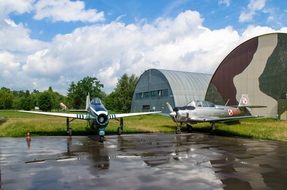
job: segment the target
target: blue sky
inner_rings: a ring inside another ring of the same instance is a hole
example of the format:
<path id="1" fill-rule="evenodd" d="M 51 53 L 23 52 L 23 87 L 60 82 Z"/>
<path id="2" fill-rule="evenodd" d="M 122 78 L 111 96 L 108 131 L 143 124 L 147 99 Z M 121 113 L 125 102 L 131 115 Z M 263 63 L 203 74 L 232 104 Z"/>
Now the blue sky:
<path id="1" fill-rule="evenodd" d="M 256 11 L 250 20 L 244 22 L 240 22 L 239 19 L 241 13 L 248 9 L 249 0 L 241 0 L 239 1 L 225 0 L 220 1 L 212 0 L 150 0 L 89 0 L 85 2 L 85 9 L 96 9 L 96 10 L 105 12 L 105 20 L 99 23 L 109 23 L 118 20 L 127 24 L 141 22 L 145 22 L 150 23 L 161 17 L 175 18 L 178 14 L 187 10 L 194 10 L 199 12 L 204 19 L 203 24 L 211 29 L 218 29 L 229 25 L 240 31 L 244 30 L 249 24 L 270 26 L 276 29 L 279 29 L 287 24 L 286 15 L 287 17 L 287 1 L 277 0 L 266 0 L 265 3 L 264 10 Z M 47 41 L 51 40 L 56 35 L 60 33 L 63 34 L 72 32 L 76 28 L 95 23 L 71 22 L 51 22 L 51 19 L 37 20 L 33 19 L 33 13 L 27 13 L 25 14 L 11 14 L 11 17 L 18 23 L 24 23 L 31 29 L 31 37 Z M 270 17 L 274 17 L 274 19 L 267 19 Z"/>
<path id="2" fill-rule="evenodd" d="M 237 45 L 254 36 L 270 32 L 287 31 L 287 1 L 277 0 L 161 0 L 91 0 L 84 1 L 58 0 L 26 0 L 0 1 L 0 85 L 15 89 L 35 89 L 44 90 L 51 86 L 65 95 L 69 82 L 80 80 L 84 76 L 95 76 L 104 84 L 106 92 L 111 92 L 116 84 L 118 78 L 125 73 L 139 75 L 145 70 L 151 68 L 171 69 L 198 72 L 212 73 L 227 54 Z"/>

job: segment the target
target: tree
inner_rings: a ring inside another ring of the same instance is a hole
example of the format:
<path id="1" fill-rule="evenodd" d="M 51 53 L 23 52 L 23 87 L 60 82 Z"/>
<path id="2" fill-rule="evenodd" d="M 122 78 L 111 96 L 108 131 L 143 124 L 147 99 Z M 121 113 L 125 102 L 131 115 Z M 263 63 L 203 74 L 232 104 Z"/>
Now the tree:
<path id="1" fill-rule="evenodd" d="M 72 82 L 69 87 L 68 92 L 68 98 L 72 107 L 77 109 L 86 107 L 85 106 L 85 103 L 87 94 L 90 93 L 91 98 L 92 97 L 96 97 L 103 98 L 105 95 L 102 89 L 104 87 L 96 77 L 92 77 L 86 76 L 88 77 L 85 77 L 81 80 L 76 83 Z"/>
<path id="2" fill-rule="evenodd" d="M 13 98 L 14 98 L 13 94 L 10 90 L 10 89 L 3 87 L 0 90 L 0 109 L 11 109 L 13 104 Z"/>
<path id="3" fill-rule="evenodd" d="M 53 102 L 52 101 L 51 94 L 50 96 L 49 92 L 46 91 L 42 93 L 41 92 L 38 98 L 38 101 L 39 109 L 43 111 L 51 111 Z"/>
<path id="4" fill-rule="evenodd" d="M 30 92 L 28 90 L 26 91 L 24 96 L 20 98 L 20 109 L 29 110 L 30 110 L 34 107 L 33 102 L 31 98 Z"/>
<path id="5" fill-rule="evenodd" d="M 65 102 L 65 97 L 57 92 L 55 90 L 54 92 L 51 86 L 50 86 L 46 92 L 50 95 L 52 102 L 52 109 L 60 109 L 60 102 Z"/>
<path id="6" fill-rule="evenodd" d="M 138 79 L 139 78 L 134 75 L 129 76 L 126 74 L 124 74 L 119 80 L 116 87 L 112 93 L 106 97 L 105 101 L 107 108 L 118 112 L 130 112 L 132 99 L 133 95 Z"/>
<path id="7" fill-rule="evenodd" d="M 32 94 L 28 91 L 30 90 L 22 91 L 23 90 L 19 91 L 13 91 L 13 97 L 14 95 L 13 102 L 13 106 L 11 106 L 15 109 L 31 110 L 31 109 L 35 107 L 36 103 L 36 102 L 33 98 Z"/>

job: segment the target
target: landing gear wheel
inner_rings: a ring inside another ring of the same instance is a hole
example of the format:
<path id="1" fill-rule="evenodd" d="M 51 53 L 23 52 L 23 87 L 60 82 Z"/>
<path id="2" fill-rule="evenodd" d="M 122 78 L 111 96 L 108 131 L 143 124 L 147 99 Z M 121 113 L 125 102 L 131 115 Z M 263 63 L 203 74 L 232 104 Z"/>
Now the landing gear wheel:
<path id="1" fill-rule="evenodd" d="M 211 126 L 211 132 L 214 132 L 216 128 L 215 125 L 215 123 L 212 123 Z"/>
<path id="2" fill-rule="evenodd" d="M 180 134 L 181 132 L 181 131 L 180 127 L 177 127 L 176 130 L 176 134 Z"/>
<path id="3" fill-rule="evenodd" d="M 72 134 L 72 128 L 70 128 L 67 130 L 67 133 L 71 138 Z"/>
<path id="4" fill-rule="evenodd" d="M 117 130 L 117 134 L 120 135 L 121 135 L 123 131 L 121 127 L 118 127 Z"/>

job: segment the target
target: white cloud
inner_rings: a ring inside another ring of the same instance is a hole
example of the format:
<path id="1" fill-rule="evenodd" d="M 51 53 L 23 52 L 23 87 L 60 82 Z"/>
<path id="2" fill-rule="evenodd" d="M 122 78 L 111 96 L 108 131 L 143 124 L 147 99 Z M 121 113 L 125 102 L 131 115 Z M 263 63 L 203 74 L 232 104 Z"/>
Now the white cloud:
<path id="1" fill-rule="evenodd" d="M 33 7 L 32 4 L 34 0 L 14 0 L 10 1 L 4 0 L 0 0 L 0 18 L 6 17 L 7 15 L 11 13 L 22 14 L 31 11 Z"/>
<path id="2" fill-rule="evenodd" d="M 45 19 L 43 18 L 48 18 L 55 22 L 58 21 L 71 22 L 75 21 L 88 22 L 96 22 L 103 21 L 104 19 L 104 13 L 102 12 L 98 12 L 97 10 L 93 9 L 85 10 L 85 6 L 84 2 L 80 1 L 60 0 L 39 0 L 35 5 L 35 14 L 34 18 L 38 20 Z"/>
<path id="3" fill-rule="evenodd" d="M 241 39 L 242 42 L 257 36 L 270 33 L 279 32 L 287 33 L 287 27 L 284 27 L 278 30 L 276 30 L 272 28 L 265 26 L 259 26 L 251 25 L 247 27 L 242 34 Z"/>
<path id="4" fill-rule="evenodd" d="M 229 5 L 230 7 L 231 1 L 232 0 L 220 0 L 217 2 L 221 5 L 224 5 L 228 7 Z"/>
<path id="5" fill-rule="evenodd" d="M 12 54 L 6 51 L 2 52 L 0 52 L 0 75 L 2 76 L 9 77 L 13 75 L 14 75 L 14 71 L 17 71 L 19 69 L 20 63 L 18 62 L 16 57 Z"/>
<path id="6" fill-rule="evenodd" d="M 265 5 L 266 1 L 267 0 L 251 0 L 248 5 L 248 9 L 251 10 L 255 11 L 263 9 Z"/>
<path id="7" fill-rule="evenodd" d="M 242 34 L 242 40 L 244 41 L 250 39 L 259 35 L 262 35 L 268 33 L 272 33 L 276 31 L 276 30 L 273 29 L 269 27 L 263 26 L 259 26 L 252 25 L 248 26 Z"/>
<path id="8" fill-rule="evenodd" d="M 40 90 L 44 90 L 51 86 L 56 90 L 65 94 L 69 84 L 73 81 L 77 81 L 86 76 L 96 76 L 105 86 L 105 90 L 109 92 L 115 87 L 118 78 L 125 73 L 139 75 L 146 70 L 152 68 L 170 69 L 177 70 L 198 72 L 213 73 L 219 64 L 231 50 L 244 41 L 259 34 L 275 31 L 272 28 L 260 26 L 250 26 L 240 34 L 230 26 L 215 30 L 211 30 L 203 25 L 203 19 L 199 13 L 195 11 L 186 11 L 179 14 L 174 18 L 159 18 L 152 23 L 143 23 L 125 24 L 118 21 L 100 25 L 92 25 L 79 28 L 68 34 L 55 36 L 51 42 L 43 42 L 35 39 L 31 39 L 29 29 L 20 24 L 16 24 L 13 20 L 6 18 L 4 22 L 0 22 L 0 47 L 2 48 L 0 54 L 0 86 L 4 86 L 15 89 L 31 89 L 36 88 Z M 281 31 L 287 31 L 285 27 Z"/>
<path id="9" fill-rule="evenodd" d="M 35 77 L 46 77 L 44 76 L 52 77 L 56 75 L 56 76 L 61 74 L 63 64 L 60 63 L 57 59 L 57 57 L 47 56 L 46 56 L 49 51 L 48 49 L 44 49 L 39 51 L 27 57 L 26 64 L 22 67 L 24 72 L 25 72 L 29 75 Z"/>
<path id="10" fill-rule="evenodd" d="M 261 10 L 265 7 L 266 1 L 267 0 L 250 0 L 250 1 L 248 5 L 247 9 L 246 9 L 243 11 L 241 13 L 239 17 L 239 22 L 246 22 L 251 21 L 256 13 L 256 12 Z"/>
<path id="11" fill-rule="evenodd" d="M 28 29 L 21 24 L 17 24 L 13 21 L 7 18 L 3 20 L 0 20 L 0 45 L 1 49 L 5 49 L 6 51 L 17 52 L 20 54 L 25 53 L 30 53 L 40 49 L 48 45 L 44 42 L 37 40 L 31 39 L 30 37 L 30 33 L 29 29 Z"/>
<path id="12" fill-rule="evenodd" d="M 49 51 L 42 52 L 38 52 L 28 57 L 27 62 L 23 67 L 24 73 L 34 76 L 39 75 L 47 78 L 64 77 L 76 81 L 87 75 L 98 77 L 104 84 L 108 91 L 112 90 L 118 79 L 124 73 L 140 75 L 143 71 L 152 67 L 166 69 L 173 69 L 187 71 L 206 72 L 210 73 L 214 71 L 218 64 L 231 49 L 234 48 L 239 39 L 239 34 L 230 27 L 228 27 L 218 30 L 210 30 L 202 25 L 203 20 L 198 12 L 194 11 L 187 11 L 179 14 L 175 19 L 169 19 L 159 18 L 154 23 L 140 25 L 132 24 L 126 25 L 119 22 L 114 22 L 103 25 L 97 25 L 79 28 L 69 34 L 56 36 L 50 45 Z M 62 87 L 67 88 L 66 84 Z"/>

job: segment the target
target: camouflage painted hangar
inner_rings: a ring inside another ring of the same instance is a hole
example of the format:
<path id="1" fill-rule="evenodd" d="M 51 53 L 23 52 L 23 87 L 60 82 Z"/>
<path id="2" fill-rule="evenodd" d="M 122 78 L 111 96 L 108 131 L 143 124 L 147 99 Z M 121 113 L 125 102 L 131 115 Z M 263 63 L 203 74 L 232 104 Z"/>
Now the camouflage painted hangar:
<path id="1" fill-rule="evenodd" d="M 224 104 L 228 101 L 228 105 L 237 105 L 242 94 L 248 94 L 252 105 L 264 105 L 268 107 L 262 108 L 252 109 L 252 114 L 273 117 L 279 117 L 287 121 L 287 33 L 272 33 L 255 37 L 243 43 L 230 52 L 220 64 L 212 77 L 207 74 L 151 69 L 144 72 L 141 76 L 136 87 L 134 94 L 131 108 L 132 112 L 139 111 L 154 110 L 163 110 L 166 114 L 168 111 L 164 103 L 169 102 L 174 106 L 184 106 L 192 100 L 207 100 L 219 104 Z"/>
<path id="2" fill-rule="evenodd" d="M 287 33 L 273 33 L 255 37 L 243 43 L 230 52 L 221 63 L 215 72 L 210 82 L 205 99 L 218 104 L 223 104 L 229 100 L 229 105 L 236 105 L 242 94 L 248 94 L 252 105 L 264 105 L 268 107 L 262 108 L 252 109 L 252 114 L 273 117 L 279 117 L 285 120 L 287 119 Z"/>

